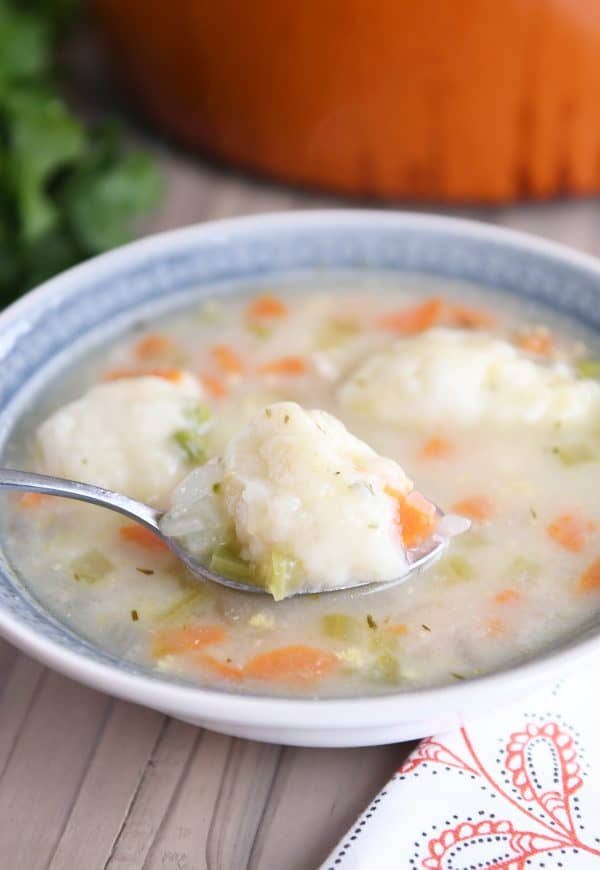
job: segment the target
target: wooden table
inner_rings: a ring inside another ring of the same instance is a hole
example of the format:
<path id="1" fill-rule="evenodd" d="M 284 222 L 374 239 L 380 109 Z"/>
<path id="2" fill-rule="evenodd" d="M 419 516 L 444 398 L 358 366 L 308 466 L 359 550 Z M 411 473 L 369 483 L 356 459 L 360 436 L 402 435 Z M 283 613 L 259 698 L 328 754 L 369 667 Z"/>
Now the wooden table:
<path id="1" fill-rule="evenodd" d="M 266 745 L 215 735 L 90 690 L 49 671 L 0 640 L 0 869 L 5 870 L 94 870 L 98 868 L 161 870 L 298 870 L 315 869 L 407 753 L 407 745 L 343 750 L 315 750 Z M 336 201 L 250 181 L 199 164 L 180 155 L 162 154 L 167 180 L 167 196 L 148 231 L 157 231 L 211 218 L 262 211 L 338 205 Z M 490 210 L 454 212 L 546 235 L 592 252 L 600 252 L 600 203 L 584 202 Z"/>

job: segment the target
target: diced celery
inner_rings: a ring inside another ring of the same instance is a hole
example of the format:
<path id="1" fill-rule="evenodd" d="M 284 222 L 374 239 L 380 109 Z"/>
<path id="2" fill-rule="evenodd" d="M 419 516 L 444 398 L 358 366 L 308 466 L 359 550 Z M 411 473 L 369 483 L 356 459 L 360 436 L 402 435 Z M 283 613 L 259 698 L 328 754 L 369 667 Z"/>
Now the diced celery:
<path id="1" fill-rule="evenodd" d="M 358 328 L 355 324 L 342 320 L 334 318 L 325 322 L 317 332 L 316 345 L 320 350 L 328 350 L 339 346 L 344 343 L 357 334 Z"/>
<path id="2" fill-rule="evenodd" d="M 592 358 L 586 358 L 578 361 L 575 365 L 576 371 L 582 378 L 586 378 L 600 380 L 600 360 Z"/>
<path id="3" fill-rule="evenodd" d="M 231 579 L 246 583 L 256 583 L 255 573 L 255 566 L 241 558 L 230 546 L 224 545 L 219 545 L 213 552 L 209 564 L 210 570 L 217 574 L 220 574 Z"/>
<path id="4" fill-rule="evenodd" d="M 156 616 L 156 620 L 160 622 L 169 621 L 176 621 L 194 616 L 197 605 L 207 597 L 207 589 L 205 584 L 198 580 L 198 588 L 190 592 L 179 599 L 170 607 L 160 612 Z"/>
<path id="5" fill-rule="evenodd" d="M 186 417 L 195 424 L 202 425 L 209 421 L 212 417 L 212 410 L 205 402 L 196 402 L 186 412 Z"/>
<path id="6" fill-rule="evenodd" d="M 474 579 L 475 575 L 475 571 L 470 560 L 463 556 L 458 554 L 453 554 L 445 557 L 440 561 L 438 569 L 444 581 L 448 585 L 453 585 Z"/>
<path id="7" fill-rule="evenodd" d="M 579 443 L 568 445 L 552 447 L 552 452 L 561 462 L 565 467 L 570 467 L 582 464 L 588 462 L 594 461 L 598 458 L 596 453 L 587 443 Z"/>
<path id="8" fill-rule="evenodd" d="M 248 320 L 246 323 L 246 327 L 250 333 L 263 340 L 265 340 L 269 338 L 271 334 L 272 330 L 267 326 L 261 323 L 256 322 L 252 320 Z"/>
<path id="9" fill-rule="evenodd" d="M 330 613 L 322 616 L 321 621 L 321 627 L 325 636 L 336 640 L 347 641 L 353 640 L 356 636 L 358 626 L 355 618 L 343 613 Z"/>
<path id="10" fill-rule="evenodd" d="M 202 464 L 206 462 L 208 458 L 208 439 L 206 435 L 193 429 L 184 429 L 176 431 L 173 437 L 178 446 L 182 449 L 189 461 L 196 464 Z"/>
<path id="11" fill-rule="evenodd" d="M 377 656 L 374 663 L 371 673 L 372 677 L 376 680 L 382 682 L 395 685 L 399 683 L 401 679 L 401 672 L 398 660 L 393 654 L 386 652 Z"/>
<path id="12" fill-rule="evenodd" d="M 522 556 L 517 556 L 511 561 L 506 570 L 505 575 L 506 579 L 511 581 L 528 580 L 536 579 L 541 574 L 541 567 L 539 563 L 535 561 Z"/>
<path id="13" fill-rule="evenodd" d="M 91 585 L 101 580 L 115 568 L 114 564 L 99 551 L 96 549 L 92 549 L 73 560 L 70 564 L 70 568 L 76 581 L 82 581 Z"/>
<path id="14" fill-rule="evenodd" d="M 202 323 L 209 325 L 217 323 L 222 319 L 223 313 L 223 306 L 217 301 L 209 299 L 202 304 L 198 312 L 198 320 Z"/>
<path id="15" fill-rule="evenodd" d="M 275 600 L 278 601 L 284 598 L 289 594 L 294 583 L 301 575 L 301 567 L 297 560 L 278 551 L 272 551 L 269 562 L 261 571 L 265 587 L 272 595 Z"/>
<path id="16" fill-rule="evenodd" d="M 488 539 L 485 534 L 478 531 L 472 527 L 467 532 L 460 536 L 460 537 L 456 542 L 455 548 L 467 549 L 467 550 L 481 547 L 488 543 Z"/>
<path id="17" fill-rule="evenodd" d="M 398 636 L 384 629 L 376 629 L 369 632 L 369 646 L 372 652 L 382 654 L 392 654 L 397 651 L 399 644 L 399 640 Z"/>

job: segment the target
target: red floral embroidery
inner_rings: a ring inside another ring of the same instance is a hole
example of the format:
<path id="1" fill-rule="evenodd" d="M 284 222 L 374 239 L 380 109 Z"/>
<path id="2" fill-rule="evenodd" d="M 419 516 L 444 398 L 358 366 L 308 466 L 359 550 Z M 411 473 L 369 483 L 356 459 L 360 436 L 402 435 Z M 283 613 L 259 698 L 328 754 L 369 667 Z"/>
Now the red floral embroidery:
<path id="1" fill-rule="evenodd" d="M 600 851 L 582 841 L 574 823 L 571 804 L 572 797 L 583 785 L 575 743 L 571 734 L 555 722 L 541 723 L 527 722 L 522 730 L 513 733 L 509 736 L 504 753 L 505 772 L 515 791 L 509 793 L 482 763 L 466 729 L 460 729 L 465 745 L 465 758 L 458 755 L 438 740 L 429 739 L 422 742 L 400 769 L 400 774 L 409 774 L 425 763 L 455 768 L 481 777 L 494 792 L 524 817 L 524 826 L 516 828 L 509 820 L 485 819 L 477 823 L 464 821 L 434 837 L 428 842 L 428 854 L 421 859 L 424 870 L 452 870 L 469 865 L 505 870 L 524 870 L 528 859 L 550 853 L 555 850 L 577 849 L 600 858 Z"/>

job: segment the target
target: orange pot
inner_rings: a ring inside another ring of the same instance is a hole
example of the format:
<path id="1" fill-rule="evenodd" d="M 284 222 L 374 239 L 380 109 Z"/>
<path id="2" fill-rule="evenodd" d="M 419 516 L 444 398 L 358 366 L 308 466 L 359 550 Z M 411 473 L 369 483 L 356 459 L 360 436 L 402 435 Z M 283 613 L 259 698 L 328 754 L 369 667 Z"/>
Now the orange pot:
<path id="1" fill-rule="evenodd" d="M 564 193 L 583 193 L 600 190 L 600 0 L 91 0 L 98 28 L 116 71 L 147 113 L 185 144 L 233 163 L 286 180 L 354 194 L 422 200 L 503 202 L 520 197 L 542 198 Z"/>

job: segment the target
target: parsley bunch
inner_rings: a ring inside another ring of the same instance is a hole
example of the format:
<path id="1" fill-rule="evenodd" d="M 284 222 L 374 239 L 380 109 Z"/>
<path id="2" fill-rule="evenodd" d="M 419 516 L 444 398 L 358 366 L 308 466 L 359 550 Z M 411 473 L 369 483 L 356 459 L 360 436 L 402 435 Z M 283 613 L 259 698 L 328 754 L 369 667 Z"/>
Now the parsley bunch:
<path id="1" fill-rule="evenodd" d="M 156 204 L 160 183 L 151 159 L 145 154 L 125 150 L 115 127 L 86 128 L 61 100 L 55 57 L 56 41 L 77 12 L 77 0 L 0 0 L 0 307 L 43 280 L 89 256 L 128 240 L 136 217 Z"/>

